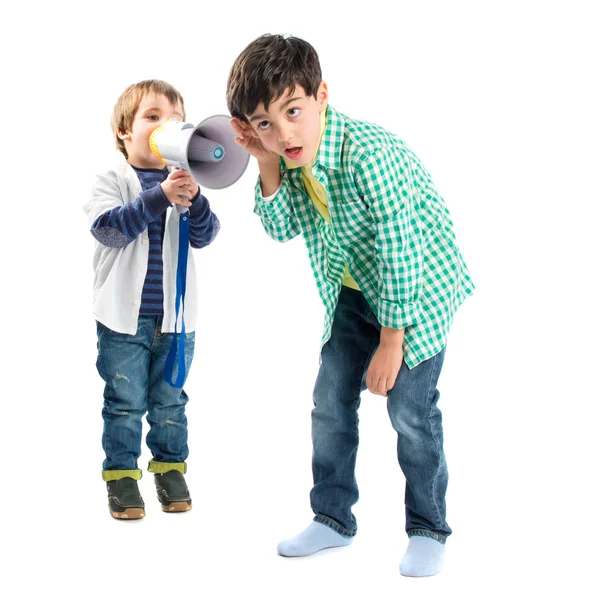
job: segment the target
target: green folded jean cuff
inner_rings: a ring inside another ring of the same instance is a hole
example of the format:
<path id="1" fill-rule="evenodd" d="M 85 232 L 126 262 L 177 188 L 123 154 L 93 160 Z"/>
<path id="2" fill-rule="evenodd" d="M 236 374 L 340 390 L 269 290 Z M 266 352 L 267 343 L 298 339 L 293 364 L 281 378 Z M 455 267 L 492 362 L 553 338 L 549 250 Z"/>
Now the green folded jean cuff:
<path id="1" fill-rule="evenodd" d="M 163 474 L 173 470 L 179 471 L 183 474 L 185 474 L 187 470 L 187 465 L 185 462 L 175 463 L 160 462 L 154 461 L 150 461 L 148 465 L 148 471 L 152 473 Z"/>
<path id="2" fill-rule="evenodd" d="M 140 480 L 142 476 L 142 471 L 138 469 L 131 470 L 102 470 L 102 477 L 104 481 L 111 481 L 118 480 L 124 478 L 129 477 L 135 480 Z"/>

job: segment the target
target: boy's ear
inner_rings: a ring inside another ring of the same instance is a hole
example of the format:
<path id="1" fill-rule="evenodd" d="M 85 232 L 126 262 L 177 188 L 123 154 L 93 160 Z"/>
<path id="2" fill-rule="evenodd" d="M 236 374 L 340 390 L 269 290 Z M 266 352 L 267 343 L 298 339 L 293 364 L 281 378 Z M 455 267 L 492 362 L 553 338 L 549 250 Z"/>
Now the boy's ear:
<path id="1" fill-rule="evenodd" d="M 131 140 L 131 136 L 130 132 L 124 132 L 120 130 L 117 133 L 118 138 L 124 141 L 129 141 Z"/>
<path id="2" fill-rule="evenodd" d="M 321 82 L 317 91 L 317 101 L 319 105 L 319 108 L 323 109 L 327 106 L 328 102 L 328 88 L 326 82 L 322 81 Z"/>

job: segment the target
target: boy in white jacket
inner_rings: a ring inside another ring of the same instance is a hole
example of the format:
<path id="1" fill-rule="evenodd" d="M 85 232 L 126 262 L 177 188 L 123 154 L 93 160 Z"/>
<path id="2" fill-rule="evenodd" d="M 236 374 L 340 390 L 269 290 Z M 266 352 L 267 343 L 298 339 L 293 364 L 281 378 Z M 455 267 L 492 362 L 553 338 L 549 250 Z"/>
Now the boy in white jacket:
<path id="1" fill-rule="evenodd" d="M 145 440 L 153 455 L 148 468 L 154 475 L 159 499 L 165 512 L 190 511 L 192 503 L 184 477 L 188 453 L 185 408 L 188 398 L 183 387 L 193 356 L 196 319 L 196 285 L 193 254 L 187 255 L 188 244 L 197 249 L 212 243 L 219 229 L 219 222 L 190 172 L 182 170 L 169 171 L 161 159 L 150 150 L 149 137 L 156 128 L 170 119 L 185 120 L 184 102 L 178 91 L 166 82 L 150 79 L 127 87 L 114 107 L 111 125 L 117 146 L 127 161 L 114 169 L 98 176 L 90 199 L 85 208 L 96 243 L 93 312 L 97 322 L 98 346 L 97 368 L 105 383 L 103 415 L 104 423 L 102 442 L 106 456 L 102 474 L 107 483 L 110 513 L 115 519 L 143 518 L 146 509 L 136 482 L 142 477 L 136 462 L 141 453 L 142 418 L 146 412 L 150 430 Z"/>

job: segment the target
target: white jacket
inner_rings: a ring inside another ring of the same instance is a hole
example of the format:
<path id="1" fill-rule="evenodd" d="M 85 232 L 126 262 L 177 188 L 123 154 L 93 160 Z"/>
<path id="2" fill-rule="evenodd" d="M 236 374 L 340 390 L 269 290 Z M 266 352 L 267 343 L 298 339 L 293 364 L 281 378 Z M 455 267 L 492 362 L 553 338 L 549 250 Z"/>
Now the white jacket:
<path id="1" fill-rule="evenodd" d="M 96 241 L 93 263 L 94 268 L 93 309 L 94 317 L 104 325 L 117 332 L 134 335 L 137 330 L 142 292 L 147 270 L 149 249 L 148 231 L 146 229 L 127 246 L 119 248 L 108 247 Z M 89 218 L 90 227 L 99 216 L 112 209 L 134 200 L 143 191 L 138 176 L 129 163 L 123 163 L 116 168 L 97 176 L 90 201 L 83 207 Z M 173 332 L 175 321 L 176 272 L 177 266 L 179 234 L 179 214 L 188 210 L 177 204 L 167 209 L 163 248 L 163 273 L 164 311 L 162 332 Z M 186 332 L 194 331 L 196 326 L 197 300 L 195 267 L 193 253 L 189 251 L 187 267 L 187 277 L 184 315 Z M 181 306 L 177 330 L 181 332 Z"/>

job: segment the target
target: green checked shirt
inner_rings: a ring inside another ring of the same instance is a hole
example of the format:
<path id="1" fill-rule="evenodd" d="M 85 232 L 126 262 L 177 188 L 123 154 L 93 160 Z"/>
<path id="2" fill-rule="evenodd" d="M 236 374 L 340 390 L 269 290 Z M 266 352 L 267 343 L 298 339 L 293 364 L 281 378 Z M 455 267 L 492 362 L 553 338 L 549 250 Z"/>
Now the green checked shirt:
<path id="1" fill-rule="evenodd" d="M 474 288 L 465 263 L 457 246 L 448 209 L 434 187 L 430 176 L 417 157 L 399 138 L 374 124 L 350 119 L 328 106 L 327 123 L 313 168 L 313 174 L 326 190 L 330 222 L 323 218 L 308 196 L 303 183 L 301 169 L 287 169 L 282 159 L 282 183 L 274 198 L 265 201 L 258 180 L 255 190 L 255 210 L 269 236 L 283 243 L 302 233 L 307 246 L 311 265 L 320 295 L 326 310 L 322 345 L 329 339 L 336 306 L 346 265 L 382 326 L 399 329 L 405 328 L 404 359 L 410 369 L 438 353 L 446 343 L 447 334 L 457 309 Z"/>

